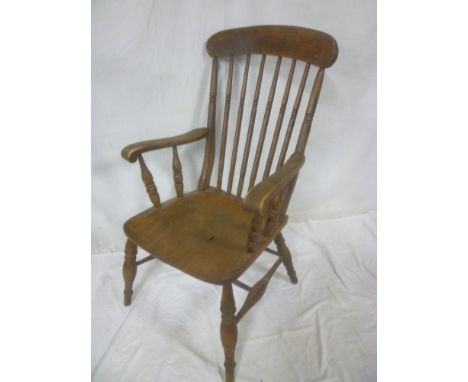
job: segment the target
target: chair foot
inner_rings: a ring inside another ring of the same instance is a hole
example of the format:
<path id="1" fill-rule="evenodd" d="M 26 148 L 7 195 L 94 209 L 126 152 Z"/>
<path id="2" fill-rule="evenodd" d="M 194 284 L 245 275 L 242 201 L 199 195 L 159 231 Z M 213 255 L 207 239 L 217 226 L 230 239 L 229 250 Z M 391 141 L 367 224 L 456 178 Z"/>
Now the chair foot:
<path id="1" fill-rule="evenodd" d="M 297 276 L 292 261 L 292 257 L 288 247 L 287 246 L 283 236 L 280 232 L 274 240 L 277 246 L 278 252 L 287 271 L 288 275 L 290 279 L 293 284 L 297 284 L 298 282 Z"/>
<path id="2" fill-rule="evenodd" d="M 237 341 L 237 326 L 235 314 L 236 310 L 232 287 L 232 283 L 228 283 L 223 286 L 221 305 L 221 310 L 222 316 L 220 332 L 225 355 L 225 362 L 224 364 L 225 368 L 226 382 L 234 382 L 234 372 L 236 364 L 235 361 L 235 349 Z"/>
<path id="3" fill-rule="evenodd" d="M 127 240 L 125 248 L 125 258 L 122 271 L 124 280 L 125 287 L 124 292 L 124 305 L 127 306 L 131 304 L 133 289 L 132 290 L 134 280 L 136 276 L 137 271 L 136 258 L 137 251 L 137 247 L 131 240 Z"/>

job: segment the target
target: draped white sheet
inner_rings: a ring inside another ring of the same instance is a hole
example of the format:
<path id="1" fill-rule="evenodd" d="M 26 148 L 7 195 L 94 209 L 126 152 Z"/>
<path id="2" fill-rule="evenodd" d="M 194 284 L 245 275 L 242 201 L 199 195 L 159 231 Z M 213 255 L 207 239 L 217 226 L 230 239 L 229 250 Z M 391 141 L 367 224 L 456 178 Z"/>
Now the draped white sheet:
<path id="1" fill-rule="evenodd" d="M 121 226 L 128 217 L 150 206 L 137 167 L 120 159 L 120 148 L 139 140 L 175 135 L 206 124 L 210 60 L 204 49 L 205 40 L 212 34 L 226 28 L 265 24 L 297 25 L 325 31 L 336 37 L 340 50 L 336 64 L 327 72 L 306 153 L 307 159 L 290 206 L 290 223 L 284 232 L 293 255 L 300 282 L 296 287 L 289 282 L 283 268 L 279 269 L 262 300 L 240 323 L 237 353 L 237 381 L 370 382 L 376 379 L 376 333 L 375 214 L 376 204 L 376 148 L 376 15 L 376 0 L 267 0 L 187 0 L 167 1 L 145 0 L 92 0 L 92 252 L 93 291 L 92 298 L 92 358 L 93 382 L 137 382 L 222 381 L 223 358 L 219 335 L 219 312 L 220 288 L 197 281 L 157 261 L 142 265 L 135 282 L 135 298 L 131 307 L 123 307 L 121 269 L 124 238 Z M 170 150 L 147 154 L 147 163 L 152 169 L 162 200 L 174 196 Z M 194 188 L 201 168 L 203 145 L 196 143 L 180 149 L 186 191 Z M 250 284 L 262 276 L 274 259 L 265 253 L 243 279 Z M 237 308 L 241 306 L 246 293 L 236 288 Z M 271 76 L 274 62 L 267 59 L 265 74 Z M 276 99 L 281 98 L 284 81 L 279 80 Z M 261 124 L 263 113 L 260 103 L 256 124 Z M 255 80 L 256 63 L 253 59 L 251 81 Z M 233 103 L 230 114 L 235 117 L 237 109 Z M 270 123 L 276 120 L 274 104 Z M 270 87 L 267 79 L 263 89 Z M 246 105 L 247 118 L 251 109 Z"/>
<path id="2" fill-rule="evenodd" d="M 239 337 L 237 349 L 237 382 L 375 382 L 376 376 L 376 213 L 370 213 L 340 219 L 291 223 L 286 227 L 284 234 L 292 253 L 299 280 L 298 286 L 291 284 L 282 266 L 275 274 L 263 298 L 243 319 L 239 325 Z M 223 380 L 223 353 L 219 335 L 220 314 L 219 309 L 221 288 L 201 282 L 157 261 L 146 263 L 139 268 L 134 287 L 134 301 L 130 307 L 123 307 L 121 268 L 123 253 L 92 255 L 92 369 L 94 382 L 214 382 Z M 276 258 L 265 252 L 241 280 L 251 284 L 263 275 Z M 236 304 L 239 309 L 247 293 L 235 287 Z"/>
<path id="3" fill-rule="evenodd" d="M 333 35 L 339 44 L 340 52 L 336 64 L 327 71 L 306 154 L 307 160 L 300 176 L 290 208 L 290 217 L 297 220 L 307 218 L 324 219 L 361 213 L 376 209 L 376 151 L 375 147 L 376 95 L 376 0 L 292 0 L 288 1 L 272 0 L 197 0 L 160 1 L 152 0 L 92 0 L 92 253 L 123 251 L 124 238 L 121 226 L 126 219 L 149 205 L 137 166 L 126 163 L 119 157 L 122 147 L 138 140 L 175 135 L 206 124 L 210 60 L 204 48 L 205 40 L 215 32 L 227 28 L 263 24 L 281 24 L 302 26 L 322 30 Z M 147 158 L 163 200 L 174 194 L 169 151 L 148 154 Z M 203 152 L 203 144 L 195 143 L 180 150 L 186 190 L 194 189 L 200 170 Z M 259 107 L 257 125 L 264 114 Z M 277 119 L 273 108 L 271 120 Z M 267 65 L 266 74 L 271 74 L 271 69 Z M 232 106 L 233 116 L 238 111 Z M 276 97 L 281 98 L 281 89 Z M 250 111 L 246 105 L 247 116 Z"/>

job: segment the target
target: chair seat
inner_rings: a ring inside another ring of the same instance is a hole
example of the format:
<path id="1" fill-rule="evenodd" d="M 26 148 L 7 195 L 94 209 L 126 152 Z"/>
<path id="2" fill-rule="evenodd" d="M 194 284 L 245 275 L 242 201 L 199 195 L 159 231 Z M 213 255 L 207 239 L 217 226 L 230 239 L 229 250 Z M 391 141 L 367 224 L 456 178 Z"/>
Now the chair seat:
<path id="1" fill-rule="evenodd" d="M 181 198 L 176 198 L 163 203 L 160 208 L 153 207 L 129 219 L 124 226 L 125 233 L 135 244 L 164 262 L 192 276 L 207 282 L 218 284 L 237 278 L 256 258 L 258 254 L 248 253 L 246 247 L 252 220 L 253 214 L 244 210 L 242 199 L 231 196 L 213 189 L 209 189 L 205 191 L 196 191 L 186 194 Z"/>

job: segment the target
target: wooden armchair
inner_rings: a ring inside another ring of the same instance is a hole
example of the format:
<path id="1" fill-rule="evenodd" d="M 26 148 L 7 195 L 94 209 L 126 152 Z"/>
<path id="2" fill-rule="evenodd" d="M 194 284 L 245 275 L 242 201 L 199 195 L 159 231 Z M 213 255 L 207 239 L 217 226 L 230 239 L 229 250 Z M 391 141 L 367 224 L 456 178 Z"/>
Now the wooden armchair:
<path id="1" fill-rule="evenodd" d="M 233 382 L 235 363 L 234 356 L 237 339 L 237 324 L 262 296 L 273 274 L 283 264 L 292 282 L 298 283 L 290 252 L 281 233 L 287 221 L 286 211 L 301 167 L 304 162 L 304 153 L 326 68 L 335 62 L 338 52 L 336 41 L 332 36 L 315 30 L 285 26 L 256 26 L 222 31 L 212 36 L 207 43 L 207 50 L 212 59 L 211 80 L 207 128 L 199 128 L 175 137 L 151 140 L 129 145 L 123 149 L 122 156 L 129 162 L 139 162 L 143 182 L 153 206 L 128 220 L 123 227 L 127 238 L 123 271 L 125 285 L 124 304 L 131 304 L 133 282 L 139 265 L 156 258 L 200 280 L 222 286 L 221 309 L 221 339 L 225 354 L 226 381 Z M 171 147 L 173 156 L 172 166 L 177 197 L 162 203 L 152 176 L 142 156 L 145 152 Z M 205 152 L 203 166 L 197 190 L 184 193 L 181 161 L 178 154 L 178 146 L 205 139 Z M 244 185 L 250 153 L 266 57 L 275 56 L 276 65 L 272 79 L 246 194 L 243 199 Z M 261 55 L 260 67 L 256 83 L 236 190 L 233 190 L 251 55 Z M 223 183 L 234 67 L 238 63 L 244 66 L 238 111 L 227 181 L 227 187 L 223 190 Z M 283 56 L 291 59 L 288 75 L 262 176 L 257 182 L 258 173 Z M 215 148 L 218 69 L 222 56 L 227 56 L 228 60 L 226 91 L 219 149 Z M 244 271 L 265 251 L 278 257 L 269 271 L 252 287 L 238 280 Z M 318 67 L 305 111 L 304 117 L 293 154 L 286 160 L 289 145 L 311 65 Z M 277 148 L 296 67 L 297 60 L 305 62 L 281 149 Z M 236 315 L 232 285 L 248 290 L 248 296 Z M 219 152 L 216 185 L 210 185 L 217 151 Z M 136 259 L 137 247 L 141 247 L 151 255 L 140 260 Z M 275 154 L 277 154 L 276 171 L 271 175 Z M 278 250 L 267 248 L 273 240 Z"/>

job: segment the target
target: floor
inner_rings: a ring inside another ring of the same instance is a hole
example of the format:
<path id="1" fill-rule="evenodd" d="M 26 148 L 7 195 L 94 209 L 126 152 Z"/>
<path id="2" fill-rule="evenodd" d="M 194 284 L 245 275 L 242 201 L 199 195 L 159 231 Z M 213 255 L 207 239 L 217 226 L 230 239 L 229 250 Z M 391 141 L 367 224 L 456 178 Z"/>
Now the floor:
<path id="1" fill-rule="evenodd" d="M 299 281 L 298 285 L 291 284 L 283 267 L 274 275 L 263 298 L 240 322 L 238 343 L 236 351 L 236 382 L 376 382 L 376 212 L 361 215 L 332 220 L 308 221 L 288 224 L 283 233 L 292 254 Z M 175 382 L 180 381 L 203 382 L 224 381 L 223 352 L 219 337 L 220 312 L 219 307 L 221 288 L 203 283 L 183 274 L 156 260 L 146 263 L 139 268 L 134 287 L 134 299 L 131 306 L 123 307 L 121 266 L 123 259 L 122 253 L 92 255 L 92 381 L 97 382 Z M 241 280 L 251 286 L 266 272 L 277 258 L 265 252 Z M 240 308 L 246 295 L 245 291 L 235 287 L 236 306 Z"/>

